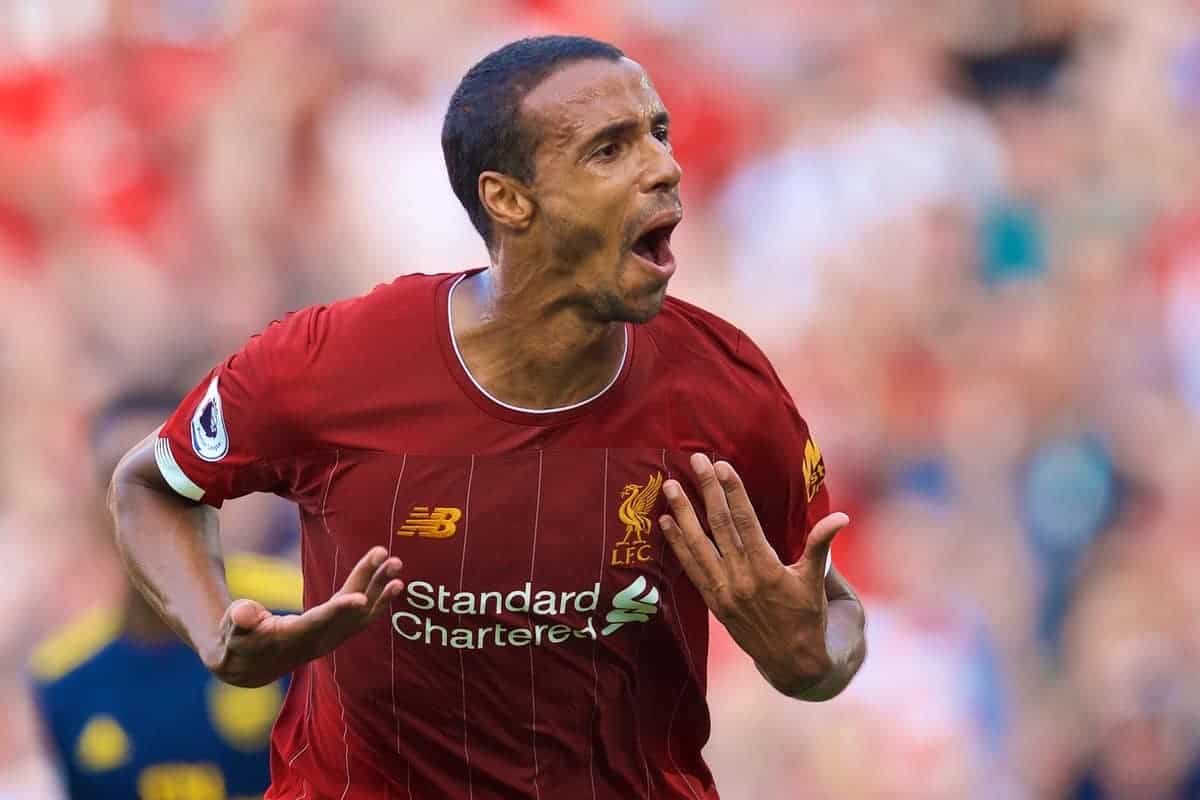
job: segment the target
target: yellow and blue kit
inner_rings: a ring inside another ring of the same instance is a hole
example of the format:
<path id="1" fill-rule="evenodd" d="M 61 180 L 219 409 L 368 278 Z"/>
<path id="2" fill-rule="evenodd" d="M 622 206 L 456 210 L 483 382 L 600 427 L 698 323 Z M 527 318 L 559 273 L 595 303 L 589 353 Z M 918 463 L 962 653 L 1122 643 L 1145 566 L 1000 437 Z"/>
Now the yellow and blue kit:
<path id="1" fill-rule="evenodd" d="M 92 612 L 40 645 L 31 660 L 35 701 L 70 800 L 236 800 L 261 797 L 269 783 L 268 747 L 271 730 L 286 691 L 287 679 L 254 690 L 232 687 L 211 676 L 191 647 L 175 639 L 150 645 L 122 635 L 120 610 Z M 289 563 L 260 556 L 232 555 L 226 561 L 227 580 L 232 596 L 252 598 L 279 612 L 297 612 L 301 606 L 301 573 Z"/>

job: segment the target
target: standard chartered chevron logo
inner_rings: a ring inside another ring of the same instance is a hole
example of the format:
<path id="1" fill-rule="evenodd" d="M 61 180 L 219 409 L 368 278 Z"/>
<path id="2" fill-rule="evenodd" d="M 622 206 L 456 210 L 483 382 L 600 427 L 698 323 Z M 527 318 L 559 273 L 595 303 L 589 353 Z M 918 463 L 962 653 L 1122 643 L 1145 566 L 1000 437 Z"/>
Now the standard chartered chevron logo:
<path id="1" fill-rule="evenodd" d="M 613 610 L 609 611 L 606 617 L 607 624 L 602 630 L 602 636 L 609 636 L 629 622 L 646 623 L 658 610 L 659 593 L 656 587 L 649 587 L 644 577 L 640 576 L 627 587 L 616 594 L 613 598 Z"/>
<path id="2" fill-rule="evenodd" d="M 642 577 L 637 578 L 613 596 L 611 609 L 601 617 L 601 581 L 596 581 L 586 590 L 564 591 L 538 588 L 530 581 L 513 590 L 455 591 L 446 586 L 424 581 L 413 581 L 407 584 L 399 608 L 390 616 L 395 635 L 412 642 L 464 650 L 478 650 L 487 648 L 556 645 L 575 639 L 596 639 L 610 636 L 629 623 L 648 623 L 659 610 L 659 592 Z M 596 630 L 601 622 L 607 623 L 600 631 Z"/>

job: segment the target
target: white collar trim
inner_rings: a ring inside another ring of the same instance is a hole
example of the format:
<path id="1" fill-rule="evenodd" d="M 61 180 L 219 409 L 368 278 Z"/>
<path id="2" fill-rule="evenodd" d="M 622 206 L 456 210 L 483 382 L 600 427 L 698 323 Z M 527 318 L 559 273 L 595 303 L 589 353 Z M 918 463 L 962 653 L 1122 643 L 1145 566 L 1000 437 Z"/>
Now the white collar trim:
<path id="1" fill-rule="evenodd" d="M 463 358 L 454 335 L 453 320 L 453 297 L 455 289 L 468 276 L 464 274 L 455 280 L 447 295 L 447 317 L 451 344 L 462 369 L 476 389 L 491 401 L 508 410 L 529 414 L 550 414 L 574 410 L 593 402 L 606 393 L 616 382 L 625 369 L 628 352 L 629 337 L 628 324 L 623 325 L 623 350 L 620 366 L 606 385 L 591 397 L 570 405 L 544 409 L 535 409 L 520 407 L 501 401 L 486 390 L 472 375 Z"/>

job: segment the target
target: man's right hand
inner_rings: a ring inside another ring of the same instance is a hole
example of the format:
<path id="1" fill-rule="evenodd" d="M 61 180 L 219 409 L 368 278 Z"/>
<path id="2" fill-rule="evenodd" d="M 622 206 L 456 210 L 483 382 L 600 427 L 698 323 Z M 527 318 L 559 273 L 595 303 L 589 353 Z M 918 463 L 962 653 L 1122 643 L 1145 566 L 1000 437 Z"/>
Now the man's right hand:
<path id="1" fill-rule="evenodd" d="M 365 628 L 404 589 L 404 582 L 398 579 L 402 566 L 400 559 L 389 556 L 384 547 L 374 547 L 352 569 L 342 588 L 327 601 L 299 615 L 275 615 L 258 602 L 244 599 L 232 602 L 222 618 L 220 640 L 203 659 L 209 670 L 224 682 L 241 687 L 257 687 L 271 683 L 309 661 L 322 656 Z"/>

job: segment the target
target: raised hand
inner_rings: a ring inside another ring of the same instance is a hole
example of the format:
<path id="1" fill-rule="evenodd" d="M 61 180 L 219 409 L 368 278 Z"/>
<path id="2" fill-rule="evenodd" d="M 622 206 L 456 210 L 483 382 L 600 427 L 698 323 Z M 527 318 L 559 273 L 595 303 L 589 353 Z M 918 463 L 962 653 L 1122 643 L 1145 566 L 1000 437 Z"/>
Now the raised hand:
<path id="1" fill-rule="evenodd" d="M 827 607 L 825 576 L 831 541 L 850 521 L 844 513 L 834 513 L 819 521 L 810 531 L 803 556 L 794 564 L 784 565 L 766 538 L 741 480 L 731 465 L 720 460 L 715 466 L 701 453 L 690 458 L 704 502 L 712 540 L 705 533 L 692 505 L 678 482 L 671 479 L 662 485 L 672 513 L 659 518 L 662 529 L 686 573 L 712 611 L 773 684 L 797 695 L 824 680 L 835 664 L 826 640 Z"/>
<path id="2" fill-rule="evenodd" d="M 342 588 L 327 601 L 299 615 L 275 615 L 258 602 L 244 599 L 231 602 L 222 619 L 220 640 L 211 654 L 205 654 L 204 661 L 209 670 L 226 683 L 246 687 L 263 686 L 289 673 L 302 664 L 324 655 L 363 629 L 403 590 L 404 584 L 398 577 L 403 566 L 399 558 L 388 557 L 385 547 L 374 547 L 351 570 Z"/>

